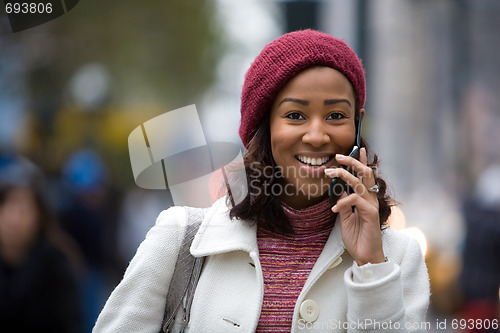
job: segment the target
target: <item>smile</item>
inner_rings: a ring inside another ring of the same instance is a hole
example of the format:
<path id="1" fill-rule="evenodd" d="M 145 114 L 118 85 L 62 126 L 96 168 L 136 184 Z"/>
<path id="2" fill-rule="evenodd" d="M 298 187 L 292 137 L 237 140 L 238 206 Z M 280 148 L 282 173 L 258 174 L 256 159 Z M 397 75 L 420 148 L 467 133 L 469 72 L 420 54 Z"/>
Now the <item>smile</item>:
<path id="1" fill-rule="evenodd" d="M 320 166 L 330 161 L 331 157 L 332 156 L 318 157 L 311 157 L 303 155 L 298 155 L 297 154 L 296 159 L 305 164 L 313 166 Z"/>

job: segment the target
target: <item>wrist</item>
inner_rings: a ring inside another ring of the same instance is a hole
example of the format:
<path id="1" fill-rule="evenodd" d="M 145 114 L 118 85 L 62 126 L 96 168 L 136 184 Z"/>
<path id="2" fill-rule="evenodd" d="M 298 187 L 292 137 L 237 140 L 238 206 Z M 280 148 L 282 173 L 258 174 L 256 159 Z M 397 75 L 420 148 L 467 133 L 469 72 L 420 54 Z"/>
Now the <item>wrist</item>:
<path id="1" fill-rule="evenodd" d="M 380 255 L 378 255 L 371 258 L 359 259 L 355 259 L 356 262 L 359 267 L 369 263 L 372 264 L 376 264 L 383 263 L 388 261 L 387 257 L 385 257 L 383 253 Z"/>

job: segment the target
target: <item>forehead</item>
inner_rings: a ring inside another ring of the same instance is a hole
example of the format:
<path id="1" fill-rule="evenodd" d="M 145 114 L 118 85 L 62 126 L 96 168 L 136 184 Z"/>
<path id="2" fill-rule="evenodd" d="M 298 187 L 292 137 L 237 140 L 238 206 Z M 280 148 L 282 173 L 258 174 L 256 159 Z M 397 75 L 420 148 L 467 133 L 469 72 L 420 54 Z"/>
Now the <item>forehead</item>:
<path id="1" fill-rule="evenodd" d="M 349 81 L 341 72 L 329 67 L 319 66 L 315 66 L 302 71 L 287 82 L 283 88 L 278 93 L 275 99 L 275 103 L 278 100 L 291 94 L 295 97 L 311 97 L 311 94 L 328 94 L 324 97 L 333 98 L 346 98 L 352 101 L 352 105 L 354 105 L 355 97 L 353 87 Z"/>

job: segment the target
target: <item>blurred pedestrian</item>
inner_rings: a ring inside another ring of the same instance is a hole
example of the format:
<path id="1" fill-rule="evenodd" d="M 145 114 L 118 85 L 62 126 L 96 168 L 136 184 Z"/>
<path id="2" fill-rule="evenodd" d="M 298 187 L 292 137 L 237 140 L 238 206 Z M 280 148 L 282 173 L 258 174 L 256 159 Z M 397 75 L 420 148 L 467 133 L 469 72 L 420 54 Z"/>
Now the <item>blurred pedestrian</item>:
<path id="1" fill-rule="evenodd" d="M 78 287 L 74 268 L 63 250 L 52 241 L 51 234 L 55 235 L 55 225 L 43 191 L 43 178 L 41 172 L 33 163 L 21 157 L 13 157 L 2 160 L 0 167 L 0 331 L 7 333 L 31 332 L 62 333 L 81 333 L 81 311 Z"/>
<path id="2" fill-rule="evenodd" d="M 500 164 L 493 164 L 482 172 L 471 195 L 465 200 L 463 208 L 466 224 L 466 234 L 463 255 L 463 265 L 460 280 L 460 286 L 463 293 L 464 301 L 459 317 L 470 320 L 483 325 L 474 324 L 467 332 L 497 332 L 492 323 L 496 322 L 497 329 L 500 321 L 500 305 L 499 301 L 500 283 Z"/>
<path id="3" fill-rule="evenodd" d="M 69 155 L 62 168 L 62 191 L 58 195 L 64 197 L 65 205 L 59 210 L 59 219 L 62 228 L 78 245 L 82 252 L 85 263 L 85 271 L 80 280 L 82 290 L 85 331 L 90 331 L 104 303 L 122 274 L 125 268 L 119 259 L 117 248 L 118 199 L 111 185 L 108 168 L 104 160 L 96 150 L 87 147 L 76 150 Z"/>

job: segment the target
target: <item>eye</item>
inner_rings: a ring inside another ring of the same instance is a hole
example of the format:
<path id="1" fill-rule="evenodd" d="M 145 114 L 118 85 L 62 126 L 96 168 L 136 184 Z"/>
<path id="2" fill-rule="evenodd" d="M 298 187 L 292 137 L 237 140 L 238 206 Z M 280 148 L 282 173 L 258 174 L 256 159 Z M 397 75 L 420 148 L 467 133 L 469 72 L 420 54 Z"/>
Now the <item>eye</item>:
<path id="1" fill-rule="evenodd" d="M 337 112 L 333 112 L 335 113 L 331 113 L 327 118 L 329 120 L 339 120 L 345 118 L 345 115 L 341 113 Z"/>
<path id="2" fill-rule="evenodd" d="M 303 120 L 304 118 L 301 113 L 296 112 L 292 112 L 285 115 L 286 118 L 294 120 Z"/>

